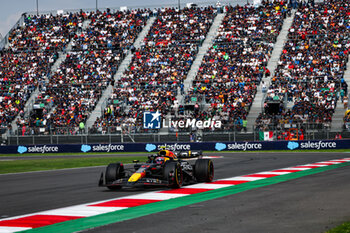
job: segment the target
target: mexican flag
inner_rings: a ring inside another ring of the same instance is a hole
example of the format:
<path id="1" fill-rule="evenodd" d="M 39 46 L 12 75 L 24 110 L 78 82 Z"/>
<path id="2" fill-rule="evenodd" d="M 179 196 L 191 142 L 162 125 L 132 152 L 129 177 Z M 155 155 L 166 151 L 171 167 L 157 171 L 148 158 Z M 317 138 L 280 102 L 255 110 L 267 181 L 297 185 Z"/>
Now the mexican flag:
<path id="1" fill-rule="evenodd" d="M 260 131 L 259 134 L 259 140 L 262 141 L 272 141 L 273 139 L 273 131 L 268 131 L 264 132 Z"/>

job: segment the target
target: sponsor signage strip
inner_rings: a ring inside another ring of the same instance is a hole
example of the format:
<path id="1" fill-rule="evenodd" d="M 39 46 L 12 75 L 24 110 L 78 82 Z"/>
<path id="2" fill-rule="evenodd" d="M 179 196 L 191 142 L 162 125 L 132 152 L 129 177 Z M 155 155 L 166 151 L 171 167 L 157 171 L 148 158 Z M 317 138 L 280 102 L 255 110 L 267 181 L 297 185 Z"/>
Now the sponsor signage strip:
<path id="1" fill-rule="evenodd" d="M 314 140 L 312 141 L 291 141 L 253 142 L 224 142 L 180 143 L 123 143 L 101 144 L 74 144 L 42 145 L 32 145 L 10 146 L 0 146 L 0 154 L 6 154 L 43 153 L 57 153 L 102 152 L 100 153 L 109 152 L 155 152 L 164 147 L 166 147 L 174 151 L 200 150 L 211 151 L 248 151 L 271 150 L 309 150 L 332 149 L 350 149 L 350 140 Z"/>
<path id="2" fill-rule="evenodd" d="M 23 232 L 74 232 L 139 217 L 196 203 L 213 199 L 230 195 L 252 189 L 282 182 L 293 179 L 333 169 L 350 165 L 350 158 L 345 158 L 328 161 L 326 161 L 329 165 L 321 166 L 320 163 L 306 164 L 309 165 L 314 165 L 314 168 L 309 168 L 306 170 L 292 170 L 296 166 L 283 169 L 290 172 L 277 173 L 275 170 L 217 180 L 211 183 L 204 183 L 187 186 L 183 188 L 149 192 L 107 200 L 40 212 L 27 215 L 8 218 L 0 220 L 0 232 L 17 232 L 20 230 L 25 230 Z M 252 180 L 248 178 L 262 174 L 266 175 L 258 180 Z M 237 183 L 220 183 L 220 181 L 240 181 Z"/>

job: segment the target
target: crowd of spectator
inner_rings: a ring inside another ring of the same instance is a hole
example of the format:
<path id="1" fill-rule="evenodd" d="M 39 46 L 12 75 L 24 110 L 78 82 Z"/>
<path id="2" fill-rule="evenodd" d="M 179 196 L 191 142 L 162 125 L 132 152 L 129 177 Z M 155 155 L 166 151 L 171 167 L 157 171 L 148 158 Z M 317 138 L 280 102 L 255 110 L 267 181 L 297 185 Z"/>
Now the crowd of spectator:
<path id="1" fill-rule="evenodd" d="M 121 11 L 112 12 L 109 8 L 105 11 L 92 14 L 87 17 L 90 22 L 88 27 L 80 33 L 78 33 L 73 36 L 72 45 L 73 50 L 100 50 L 102 49 L 107 50 L 111 49 L 120 52 L 129 49 L 134 42 L 139 33 L 145 25 L 151 11 L 145 9 Z"/>
<path id="2" fill-rule="evenodd" d="M 50 112 L 45 105 L 45 110 L 39 117 L 35 110 L 34 110 L 29 118 L 19 120 L 20 125 L 23 121 L 28 125 L 27 132 L 31 133 L 30 127 L 35 127 L 37 132 L 45 133 L 52 132 L 59 133 L 66 128 L 70 128 L 69 133 L 73 134 L 79 132 L 79 126 L 85 123 L 91 112 L 95 107 L 103 92 L 109 84 L 113 82 L 114 75 L 125 55 L 125 51 L 131 47 L 148 18 L 148 11 L 144 10 L 122 11 L 111 12 L 109 10 L 102 12 L 98 11 L 89 13 L 84 15 L 89 25 L 70 36 L 72 47 L 72 51 L 67 51 L 65 58 L 56 71 L 48 77 L 48 82 L 44 84 L 41 89 L 41 93 L 36 101 L 48 100 L 54 106 Z M 44 132 L 39 129 L 45 128 Z"/>
<path id="3" fill-rule="evenodd" d="M 39 82 L 43 80 L 45 75 L 47 75 L 49 71 L 49 67 L 53 64 L 57 56 L 56 52 L 52 54 L 45 52 L 25 52 L 13 53 L 8 51 L 3 53 L 1 57 L 0 74 L 0 126 L 7 127 L 19 113 L 23 114 L 25 104 L 31 94 L 35 89 Z"/>
<path id="4" fill-rule="evenodd" d="M 196 117 L 206 117 L 220 119 L 225 126 L 221 130 L 231 130 L 236 129 L 241 130 L 245 121 L 261 80 L 268 71 L 266 67 L 274 46 L 276 40 L 282 27 L 284 19 L 289 9 L 284 1 L 274 1 L 276 2 L 263 1 L 259 7 L 248 5 L 243 6 L 227 7 L 227 14 L 223 20 L 213 45 L 204 57 L 202 63 L 190 89 L 184 99 L 187 104 L 198 102 L 203 102 L 210 105 L 209 109 L 200 112 Z"/>
<path id="5" fill-rule="evenodd" d="M 257 126 L 258 126 L 257 130 L 261 131 L 278 130 L 282 130 L 286 128 L 299 127 L 305 129 L 316 129 L 329 128 L 332 117 L 333 111 L 329 111 L 329 109 L 326 109 L 324 105 L 319 104 L 315 104 L 308 101 L 299 101 L 294 105 L 292 109 L 280 109 L 280 111 L 272 114 L 267 113 L 263 113 L 259 115 L 256 121 Z M 303 125 L 308 122 L 310 124 Z"/>
<path id="6" fill-rule="evenodd" d="M 80 13 L 74 14 L 54 15 L 28 16 L 24 15 L 24 21 L 23 25 L 14 28 L 9 34 L 7 47 L 1 51 L 0 64 L 0 127 L 9 127 L 10 124 L 18 114 L 23 115 L 24 107 L 26 102 L 35 88 L 42 82 L 49 73 L 51 67 L 58 57 L 58 52 L 68 45 L 70 36 L 80 28 L 84 19 L 84 15 Z"/>
<path id="7" fill-rule="evenodd" d="M 8 38 L 10 51 L 31 51 L 40 50 L 38 51 L 53 50 L 60 51 L 67 46 L 71 37 L 75 35 L 76 31 L 82 29 L 82 23 L 87 15 L 83 12 L 74 13 L 60 14 L 54 16 L 49 14 L 36 16 L 37 15 L 29 16 L 24 16 L 24 27 L 18 27 L 11 31 Z"/>
<path id="8" fill-rule="evenodd" d="M 212 46 L 204 57 L 192 85 L 187 93 L 183 93 L 184 81 L 198 52 L 199 47 L 206 37 L 218 10 L 212 7 L 199 8 L 195 7 L 181 9 L 169 8 L 158 9 L 155 13 L 156 18 L 140 48 L 136 49 L 133 44 L 137 36 L 145 25 L 151 11 L 145 9 L 122 11 L 82 12 L 53 15 L 30 16 L 24 15 L 24 25 L 13 29 L 9 34 L 7 47 L 0 52 L 0 128 L 8 127 L 18 114 L 17 125 L 23 135 L 28 134 L 55 132 L 59 133 L 61 128 L 71 128 L 71 135 L 80 131 L 108 85 L 112 84 L 113 91 L 102 114 L 90 128 L 90 133 L 131 132 L 147 132 L 143 127 L 143 111 L 159 111 L 164 116 L 175 113 L 172 119 L 220 120 L 223 126 L 220 130 L 229 131 L 246 129 L 248 114 L 261 81 L 271 73 L 266 67 L 285 18 L 289 11 L 285 0 L 277 1 L 262 1 L 259 6 L 227 6 L 225 16 Z M 338 99 L 348 108 L 348 88 L 344 76 L 350 50 L 350 38 L 349 3 L 345 0 L 336 1 L 326 0 L 320 4 L 314 2 L 299 4 L 276 70 L 266 94 L 266 101 L 293 102 L 293 108 L 283 109 L 283 103 L 276 113 L 264 112 L 258 116 L 255 126 L 259 131 L 282 130 L 293 125 L 313 124 L 317 128 L 329 128 Z M 23 108 L 30 96 L 37 87 L 40 91 L 35 103 L 44 103 L 39 115 L 35 110 L 27 117 Z M 115 82 L 114 76 L 122 60 L 130 49 L 132 56 L 131 63 L 120 79 Z M 194 105 L 194 110 L 186 111 L 177 101 L 177 95 L 184 95 L 185 105 Z M 64 59 L 55 72 L 49 73 L 58 56 L 64 54 Z M 350 121 L 348 113 L 344 118 L 344 126 Z M 72 48 L 67 51 L 69 42 Z"/>
<path id="9" fill-rule="evenodd" d="M 329 128 L 338 98 L 343 102 L 344 98 L 348 94 L 347 85 L 343 77 L 346 67 L 350 46 L 350 41 L 349 34 L 350 30 L 349 15 L 349 3 L 346 1 L 326 1 L 322 3 L 310 4 L 301 4 L 295 15 L 294 22 L 289 30 L 288 39 L 285 45 L 271 84 L 267 93 L 268 96 L 279 95 L 281 100 L 286 95 L 287 101 L 292 102 L 294 106 L 290 110 L 284 109 L 279 112 L 276 116 L 264 113 L 259 116 L 255 126 L 259 129 L 267 129 L 266 120 L 270 119 L 274 122 L 271 126 L 278 124 L 282 127 L 284 123 L 298 123 L 318 125 L 321 128 Z"/>
<path id="10" fill-rule="evenodd" d="M 108 109 L 115 108 L 115 106 L 107 106 L 103 117 L 98 119 L 91 130 L 95 131 L 102 131 L 103 125 L 110 125 L 118 127 L 123 126 L 134 132 L 148 131 L 142 129 L 142 110 L 158 111 L 166 115 L 173 105 L 177 95 L 178 88 L 183 82 L 189 71 L 198 51 L 198 47 L 204 39 L 211 25 L 216 14 L 216 10 L 211 7 L 202 8 L 192 7 L 179 10 L 174 8 L 159 9 L 156 13 L 157 17 L 139 49 L 134 49 L 131 64 L 115 85 L 111 99 L 127 105 L 125 112 L 121 113 L 115 111 L 111 114 Z"/>

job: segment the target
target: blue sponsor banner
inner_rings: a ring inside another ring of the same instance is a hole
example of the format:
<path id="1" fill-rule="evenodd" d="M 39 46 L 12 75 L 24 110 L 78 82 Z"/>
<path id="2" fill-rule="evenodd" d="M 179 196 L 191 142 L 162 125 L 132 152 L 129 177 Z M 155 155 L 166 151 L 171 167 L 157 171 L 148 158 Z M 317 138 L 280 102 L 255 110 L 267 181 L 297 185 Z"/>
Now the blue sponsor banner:
<path id="1" fill-rule="evenodd" d="M 213 142 L 191 143 L 124 143 L 102 144 L 69 144 L 47 145 L 32 145 L 10 146 L 0 146 L 0 154 L 9 154 L 46 153 L 76 153 L 99 152 L 155 152 L 159 150 L 163 147 L 169 148 L 170 150 L 177 151 L 195 150 L 218 151 L 249 151 L 272 150 L 309 150 L 332 149 L 350 149 L 350 140 L 314 140 L 312 141 L 278 141 L 266 142 L 262 141 L 250 142 Z"/>

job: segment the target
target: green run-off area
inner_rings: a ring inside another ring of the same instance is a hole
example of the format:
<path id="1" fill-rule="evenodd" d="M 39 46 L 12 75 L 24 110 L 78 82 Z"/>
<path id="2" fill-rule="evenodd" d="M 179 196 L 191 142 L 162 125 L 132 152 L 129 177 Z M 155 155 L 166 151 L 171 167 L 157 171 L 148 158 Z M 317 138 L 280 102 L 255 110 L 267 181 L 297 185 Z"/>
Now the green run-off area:
<path id="1" fill-rule="evenodd" d="M 91 158 L 87 157 L 81 158 L 60 158 L 52 159 L 54 158 L 46 159 L 42 159 L 6 160 L 0 160 L 0 174 L 13 173 L 23 172 L 38 171 L 50 170 L 70 168 L 86 167 L 107 165 L 109 163 L 117 162 L 128 163 L 132 163 L 133 160 L 140 160 L 140 162 L 146 161 L 147 157 L 145 156 L 130 156 L 126 157 L 95 157 Z"/>

